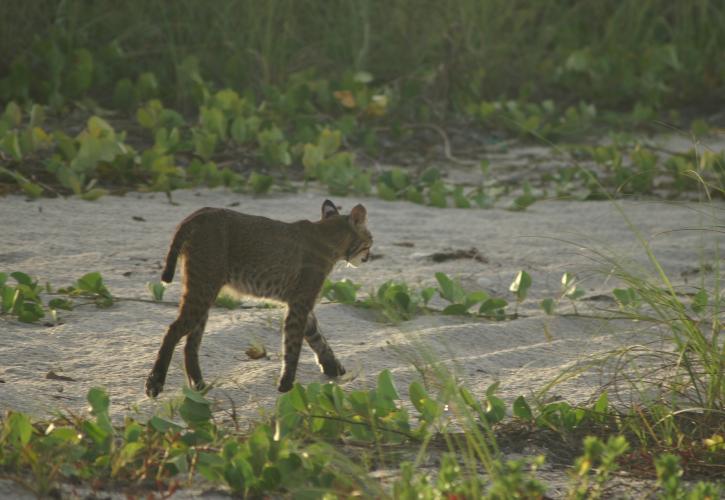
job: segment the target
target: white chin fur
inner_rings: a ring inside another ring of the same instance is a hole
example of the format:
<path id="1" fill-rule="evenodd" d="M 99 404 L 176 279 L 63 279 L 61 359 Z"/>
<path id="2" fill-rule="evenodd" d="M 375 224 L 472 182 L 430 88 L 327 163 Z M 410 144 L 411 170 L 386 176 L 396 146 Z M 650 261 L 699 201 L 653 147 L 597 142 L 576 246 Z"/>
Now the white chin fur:
<path id="1" fill-rule="evenodd" d="M 362 260 L 363 256 L 364 255 L 357 255 L 347 261 L 348 267 L 356 267 L 360 266 L 363 262 Z"/>

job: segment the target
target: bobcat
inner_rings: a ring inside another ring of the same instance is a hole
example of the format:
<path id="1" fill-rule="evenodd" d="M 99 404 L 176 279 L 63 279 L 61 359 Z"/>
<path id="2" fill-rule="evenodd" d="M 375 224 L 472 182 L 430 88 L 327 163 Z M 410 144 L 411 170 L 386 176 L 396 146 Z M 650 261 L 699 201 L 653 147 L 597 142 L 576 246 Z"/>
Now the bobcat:
<path id="1" fill-rule="evenodd" d="M 354 265 L 368 261 L 373 238 L 367 228 L 367 213 L 363 205 L 354 206 L 349 215 L 342 215 L 329 199 L 322 204 L 322 219 L 316 222 L 305 220 L 289 223 L 218 208 L 203 208 L 191 214 L 178 226 L 168 253 L 161 279 L 167 283 L 172 281 L 178 256 L 183 256 L 184 282 L 178 317 L 169 327 L 146 383 L 146 394 L 153 398 L 162 391 L 173 350 L 182 337 L 187 336 L 184 350 L 185 372 L 192 386 L 199 388 L 204 386 L 198 359 L 198 352 L 209 310 L 223 286 L 227 286 L 243 294 L 276 300 L 287 304 L 288 308 L 284 324 L 284 357 L 278 387 L 279 392 L 289 391 L 293 385 L 303 337 L 311 347 L 323 372 L 332 378 L 346 373 L 319 330 L 313 309 L 324 282 L 336 262 L 343 259 Z"/>

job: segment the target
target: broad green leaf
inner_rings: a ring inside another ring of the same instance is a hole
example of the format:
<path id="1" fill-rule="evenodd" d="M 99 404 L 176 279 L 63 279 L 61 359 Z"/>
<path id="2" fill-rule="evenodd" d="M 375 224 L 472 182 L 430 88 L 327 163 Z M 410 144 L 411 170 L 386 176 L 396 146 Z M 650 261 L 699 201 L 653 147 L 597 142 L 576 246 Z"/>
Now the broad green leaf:
<path id="1" fill-rule="evenodd" d="M 503 400 L 491 394 L 487 396 L 486 400 L 485 413 L 486 420 L 491 424 L 500 422 L 505 416 L 505 404 Z"/>
<path id="2" fill-rule="evenodd" d="M 94 188 L 90 189 L 81 195 L 81 199 L 87 201 L 94 201 L 103 196 L 108 195 L 108 190 L 101 188 Z"/>
<path id="3" fill-rule="evenodd" d="M 466 295 L 459 283 L 450 279 L 445 273 L 439 272 L 434 274 L 439 284 L 439 292 L 442 298 L 453 303 L 462 303 L 465 299 Z"/>
<path id="4" fill-rule="evenodd" d="M 91 272 L 84 275 L 78 279 L 77 283 L 77 287 L 81 290 L 87 292 L 96 292 L 100 290 L 102 285 L 102 278 L 100 272 Z"/>
<path id="5" fill-rule="evenodd" d="M 179 413 L 183 420 L 189 425 L 193 427 L 206 423 L 211 420 L 212 416 L 209 404 L 207 403 L 201 403 L 187 397 L 179 407 Z"/>
<path id="6" fill-rule="evenodd" d="M 637 294 L 632 288 L 622 289 L 617 288 L 613 290 L 613 294 L 616 300 L 621 307 L 627 307 L 634 306 L 637 302 Z"/>
<path id="7" fill-rule="evenodd" d="M 298 412 L 302 413 L 306 413 L 307 411 L 306 393 L 305 388 L 298 383 L 295 383 L 293 387 L 289 392 L 282 396 L 287 398 L 290 402 L 293 409 Z"/>
<path id="8" fill-rule="evenodd" d="M 144 428 L 139 424 L 133 420 L 127 419 L 126 422 L 126 426 L 124 430 L 124 440 L 127 442 L 134 442 L 138 441 L 142 436 L 144 432 Z"/>
<path id="9" fill-rule="evenodd" d="M 426 184 L 432 184 L 437 181 L 441 178 L 441 173 L 437 168 L 433 167 L 429 167 L 425 170 L 424 170 L 420 177 L 420 181 Z"/>
<path id="10" fill-rule="evenodd" d="M 451 304 L 443 309 L 442 313 L 446 315 L 468 315 L 468 306 L 464 304 Z"/>
<path id="11" fill-rule="evenodd" d="M 94 387 L 87 392 L 87 400 L 91 407 L 91 414 L 95 416 L 108 413 L 110 402 L 109 396 L 104 388 Z"/>
<path id="12" fill-rule="evenodd" d="M 45 108 L 41 105 L 37 104 L 33 104 L 31 108 L 30 115 L 29 126 L 32 128 L 41 127 L 45 119 Z"/>
<path id="13" fill-rule="evenodd" d="M 366 195 L 370 194 L 372 190 L 371 179 L 371 173 L 358 173 L 353 182 L 353 190 L 357 193 Z"/>
<path id="14" fill-rule="evenodd" d="M 448 204 L 447 203 L 447 191 L 445 185 L 439 180 L 433 183 L 430 187 L 428 191 L 428 196 L 430 205 L 440 208 L 446 208 Z"/>
<path id="15" fill-rule="evenodd" d="M 468 308 L 478 303 L 482 303 L 489 298 L 488 292 L 480 291 L 469 292 L 465 299 L 465 303 L 467 308 Z"/>
<path id="16" fill-rule="evenodd" d="M 304 147 L 302 161 L 305 171 L 306 177 L 315 177 L 319 176 L 317 169 L 324 159 L 324 152 L 322 148 L 316 145 L 310 144 L 306 144 Z"/>
<path id="17" fill-rule="evenodd" d="M 103 136 L 114 136 L 115 132 L 109 123 L 103 119 L 97 116 L 93 116 L 88 119 L 87 126 L 88 131 L 90 135 L 97 138 Z"/>
<path id="18" fill-rule="evenodd" d="M 22 272 L 17 271 L 10 274 L 10 276 L 15 279 L 18 283 L 23 285 L 32 286 L 33 282 L 31 278 L 26 274 Z"/>
<path id="19" fill-rule="evenodd" d="M 93 441 L 100 446 L 109 442 L 109 432 L 103 427 L 102 427 L 97 423 L 90 420 L 85 420 L 82 424 L 82 429 L 85 434 Z"/>
<path id="20" fill-rule="evenodd" d="M 182 392 L 185 397 L 197 403 L 211 405 L 211 401 L 205 398 L 202 393 L 187 386 L 182 387 Z"/>
<path id="21" fill-rule="evenodd" d="M 400 397 L 396 389 L 393 381 L 392 376 L 389 370 L 386 369 L 379 373 L 377 384 L 377 390 L 379 394 L 385 398 L 392 400 L 398 400 Z"/>
<path id="22" fill-rule="evenodd" d="M 60 184 L 67 188 L 72 190 L 75 195 L 81 194 L 82 190 L 82 184 L 81 180 L 76 172 L 64 165 L 60 165 L 56 171 L 55 175 L 58 180 Z"/>
<path id="23" fill-rule="evenodd" d="M 124 463 L 128 463 L 132 461 L 136 456 L 139 453 L 146 448 L 146 444 L 141 442 L 127 442 L 120 450 L 119 455 L 119 459 Z"/>
<path id="24" fill-rule="evenodd" d="M 421 412 L 423 411 L 425 401 L 428 399 L 428 395 L 425 389 L 421 383 L 417 381 L 413 381 L 409 387 L 409 396 L 413 404 L 418 411 Z"/>
<path id="25" fill-rule="evenodd" d="M 505 308 L 509 304 L 505 299 L 497 298 L 490 298 L 480 305 L 479 313 L 485 315 L 489 315 Z"/>
<path id="26" fill-rule="evenodd" d="M 546 298 L 541 301 L 541 307 L 547 315 L 552 315 L 554 311 L 554 306 L 555 304 L 553 299 L 551 298 Z"/>
<path id="27" fill-rule="evenodd" d="M 452 194 L 454 202 L 456 208 L 470 208 L 471 206 L 470 200 L 467 198 L 463 192 L 463 188 L 459 186 L 455 188 Z"/>
<path id="28" fill-rule="evenodd" d="M 360 391 L 353 391 L 348 394 L 348 399 L 354 411 L 359 415 L 367 417 L 370 413 L 370 393 L 366 391 L 358 390 Z"/>
<path id="29" fill-rule="evenodd" d="M 325 128 L 320 134 L 318 141 L 318 145 L 321 151 L 322 157 L 328 157 L 334 154 L 340 148 L 341 142 L 341 131 L 335 131 Z"/>
<path id="30" fill-rule="evenodd" d="M 412 303 L 410 296 L 406 291 L 400 291 L 395 294 L 394 299 L 397 304 L 398 304 L 402 311 L 409 311 Z"/>
<path id="31" fill-rule="evenodd" d="M 432 287 L 428 287 L 420 291 L 421 298 L 423 299 L 423 303 L 427 305 L 429 301 L 430 301 L 437 290 L 436 288 Z"/>
<path id="32" fill-rule="evenodd" d="M 4 313 L 13 309 L 15 301 L 19 295 L 19 291 L 11 287 L 7 286 L 2 289 L 2 309 Z"/>
<path id="33" fill-rule="evenodd" d="M 227 111 L 231 111 L 239 105 L 240 98 L 237 92 L 231 89 L 222 89 L 215 94 L 214 99 L 223 110 Z"/>
<path id="34" fill-rule="evenodd" d="M 530 184 L 526 181 L 523 188 L 524 192 L 519 196 L 515 198 L 512 205 L 509 209 L 515 211 L 523 211 L 531 205 L 536 202 L 537 199 L 535 195 L 532 193 Z M 529 130 L 531 130 L 538 127 L 534 127 Z"/>
<path id="35" fill-rule="evenodd" d="M 157 125 L 157 117 L 147 108 L 142 107 L 137 110 L 136 117 L 138 122 L 142 127 L 150 129 L 155 129 Z"/>
<path id="36" fill-rule="evenodd" d="M 30 418 L 26 414 L 17 412 L 11 411 L 3 425 L 2 440 L 8 439 L 14 444 L 23 447 L 29 443 L 32 436 L 33 430 L 32 424 Z"/>
<path id="37" fill-rule="evenodd" d="M 193 130 L 193 135 L 194 151 L 205 160 L 210 159 L 215 152 L 218 140 L 218 136 L 205 130 Z"/>
<path id="38" fill-rule="evenodd" d="M 223 112 L 219 109 L 213 108 L 209 108 L 202 106 L 200 112 L 200 121 L 202 128 L 211 134 L 215 135 L 225 141 L 227 137 L 227 124 Z"/>
<path id="39" fill-rule="evenodd" d="M 574 284 L 575 279 L 574 275 L 568 272 L 565 272 L 562 276 L 561 280 L 562 290 L 566 293 L 570 287 Z"/>
<path id="40" fill-rule="evenodd" d="M 518 302 L 522 302 L 526 297 L 529 289 L 532 283 L 531 276 L 527 272 L 522 270 L 518 273 L 516 277 L 510 286 L 509 290 L 515 294 Z"/>
<path id="41" fill-rule="evenodd" d="M 491 397 L 495 395 L 495 394 L 498 390 L 500 386 L 500 381 L 496 381 L 489 385 L 486 390 L 486 395 L 487 397 Z"/>
<path id="42" fill-rule="evenodd" d="M 377 192 L 379 197 L 384 200 L 391 201 L 395 200 L 397 197 L 395 190 L 386 184 L 381 182 L 377 183 Z"/>
<path id="43" fill-rule="evenodd" d="M 62 155 L 64 160 L 70 161 L 77 156 L 77 148 L 75 140 L 66 134 L 61 131 L 57 130 L 53 132 L 53 137 Z"/>
<path id="44" fill-rule="evenodd" d="M 513 403 L 513 414 L 517 417 L 524 420 L 531 420 L 533 415 L 530 407 L 527 402 L 523 396 L 519 396 Z"/>
<path id="45" fill-rule="evenodd" d="M 178 431 L 182 430 L 184 428 L 179 425 L 171 421 L 157 416 L 153 416 L 148 422 L 150 426 L 158 432 L 163 433 L 169 430 Z"/>
<path id="46" fill-rule="evenodd" d="M 391 181 L 394 189 L 400 191 L 407 187 L 410 183 L 409 175 L 405 171 L 397 167 L 391 170 L 390 175 Z"/>
<path id="47" fill-rule="evenodd" d="M 347 280 L 342 281 L 330 284 L 330 289 L 327 295 L 331 300 L 335 300 L 344 304 L 353 304 L 356 300 L 356 293 L 359 286 Z"/>
<path id="48" fill-rule="evenodd" d="M 19 310 L 17 310 L 18 319 L 22 322 L 28 323 L 32 323 L 38 320 L 44 316 L 44 312 L 41 306 L 35 303 L 25 302 Z M 18 303 L 16 300 L 16 306 Z"/>
<path id="49" fill-rule="evenodd" d="M 15 101 L 10 101 L 6 106 L 3 118 L 8 122 L 14 127 L 20 127 L 22 120 L 22 111 L 19 105 Z"/>
<path id="50" fill-rule="evenodd" d="M 48 303 L 48 307 L 52 309 L 73 310 L 73 301 L 67 299 L 61 298 L 53 298 Z"/>
<path id="51" fill-rule="evenodd" d="M 406 188 L 405 193 L 405 198 L 409 201 L 419 204 L 424 204 L 424 199 L 422 191 L 418 187 L 410 185 Z"/>
<path id="52" fill-rule="evenodd" d="M 7 133 L 4 138 L 0 144 L 0 149 L 4 150 L 10 157 L 17 161 L 21 160 L 23 156 L 21 147 L 19 139 L 19 135 L 17 131 L 12 131 Z"/>
<path id="53" fill-rule="evenodd" d="M 159 282 L 148 282 L 147 286 L 152 295 L 152 296 L 155 301 L 162 301 L 164 294 L 166 288 L 163 283 Z"/>
<path id="54" fill-rule="evenodd" d="M 50 135 L 46 131 L 39 127 L 36 127 L 28 130 L 32 137 L 33 146 L 35 150 L 42 148 L 50 147 L 53 145 L 53 141 Z"/>
<path id="55" fill-rule="evenodd" d="M 570 299 L 571 300 L 577 300 L 585 295 L 585 291 L 582 289 L 578 287 L 574 286 L 566 293 L 566 297 Z"/>
<path id="56" fill-rule="evenodd" d="M 197 454 L 197 468 L 202 477 L 213 483 L 220 482 L 224 479 L 223 470 L 227 462 L 224 458 L 217 454 L 204 451 L 199 451 Z"/>
<path id="57" fill-rule="evenodd" d="M 257 475 L 261 473 L 262 467 L 267 460 L 270 447 L 270 443 L 267 434 L 267 425 L 259 425 L 252 434 L 247 441 L 251 454 L 251 463 Z"/>
<path id="58" fill-rule="evenodd" d="M 255 171 L 253 171 L 249 179 L 249 183 L 252 188 L 252 191 L 256 194 L 262 194 L 268 192 L 272 186 L 274 182 L 274 177 L 267 175 L 260 174 Z"/>

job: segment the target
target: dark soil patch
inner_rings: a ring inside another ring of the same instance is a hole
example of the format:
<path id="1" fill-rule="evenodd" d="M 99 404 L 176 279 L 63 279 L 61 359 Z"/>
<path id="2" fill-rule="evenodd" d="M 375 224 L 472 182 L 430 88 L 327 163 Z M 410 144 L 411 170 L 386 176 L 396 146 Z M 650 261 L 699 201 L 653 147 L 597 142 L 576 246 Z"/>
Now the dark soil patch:
<path id="1" fill-rule="evenodd" d="M 429 256 L 432 261 L 438 263 L 452 260 L 467 259 L 471 259 L 481 263 L 487 263 L 490 261 L 478 251 L 475 247 L 472 247 L 466 251 L 461 249 L 441 252 L 437 252 Z"/>

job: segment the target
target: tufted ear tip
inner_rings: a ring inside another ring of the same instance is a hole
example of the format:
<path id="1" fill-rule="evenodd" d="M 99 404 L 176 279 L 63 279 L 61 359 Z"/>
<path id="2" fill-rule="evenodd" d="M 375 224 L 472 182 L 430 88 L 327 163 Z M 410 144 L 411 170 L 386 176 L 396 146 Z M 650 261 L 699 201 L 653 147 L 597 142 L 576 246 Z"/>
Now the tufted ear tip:
<path id="1" fill-rule="evenodd" d="M 350 220 L 356 225 L 364 225 L 367 221 L 367 212 L 364 206 L 360 204 L 358 204 L 351 210 L 350 215 Z"/>
<path id="2" fill-rule="evenodd" d="M 334 203 L 328 199 L 323 202 L 321 210 L 322 219 L 326 219 L 335 215 L 339 215 L 339 211 Z"/>

